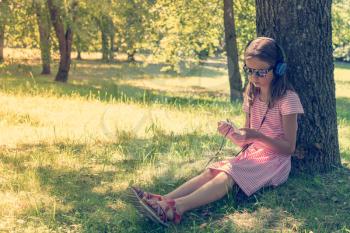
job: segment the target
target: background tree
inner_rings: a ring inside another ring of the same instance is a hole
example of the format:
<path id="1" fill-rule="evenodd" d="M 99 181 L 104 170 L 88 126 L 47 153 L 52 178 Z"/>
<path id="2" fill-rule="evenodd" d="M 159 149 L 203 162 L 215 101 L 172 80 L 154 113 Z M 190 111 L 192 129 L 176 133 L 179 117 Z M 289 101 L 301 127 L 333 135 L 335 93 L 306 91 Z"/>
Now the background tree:
<path id="1" fill-rule="evenodd" d="M 137 0 L 123 0 L 121 1 L 117 1 L 116 8 L 116 13 L 117 17 L 116 19 L 117 35 L 120 39 L 119 43 L 121 47 L 121 51 L 126 53 L 128 57 L 128 61 L 135 61 L 134 55 L 141 49 L 144 40 L 145 34 L 146 22 L 149 17 L 149 5 L 147 1 Z"/>
<path id="2" fill-rule="evenodd" d="M 4 0 L 0 1 L 0 63 L 4 61 L 4 55 L 3 51 L 4 49 L 5 31 L 5 25 L 7 24 L 7 20 L 9 16 L 9 7 L 8 0 Z"/>
<path id="3" fill-rule="evenodd" d="M 34 0 L 33 3 L 34 8 L 36 13 L 39 33 L 39 41 L 41 54 L 42 66 L 42 70 L 41 74 L 50 74 L 51 72 L 50 66 L 51 60 L 51 37 L 50 39 L 51 25 L 50 18 L 46 2 L 42 0 Z"/>
<path id="4" fill-rule="evenodd" d="M 337 0 L 333 1 L 332 10 L 332 30 L 333 40 L 334 56 L 336 60 L 350 62 L 350 0 Z"/>
<path id="5" fill-rule="evenodd" d="M 74 26 L 74 30 L 75 36 L 74 35 L 73 45 L 77 53 L 77 55 L 76 59 L 78 60 L 82 60 L 82 52 L 88 50 L 88 46 L 90 38 L 89 37 L 89 29 L 93 30 L 94 26 L 90 19 L 91 19 L 91 15 L 89 11 L 88 10 L 88 3 L 84 1 L 81 1 L 79 7 L 76 14 L 77 14 L 76 19 Z"/>
<path id="6" fill-rule="evenodd" d="M 39 36 L 37 24 L 37 20 L 34 7 L 33 6 L 33 1 L 13 0 L 9 2 L 9 10 L 7 16 L 7 24 L 6 31 L 5 35 L 6 47 L 13 48 L 38 48 L 39 46 L 38 40 Z"/>
<path id="7" fill-rule="evenodd" d="M 82 52 L 94 52 L 99 50 L 101 46 L 101 41 L 97 38 L 99 38 L 99 29 L 96 21 L 97 15 L 101 15 L 100 11 L 102 11 L 105 7 L 110 9 L 111 3 L 101 3 L 101 1 L 83 0 L 79 2 L 79 7 L 76 11 L 75 21 L 73 25 L 74 34 L 73 47 L 77 53 L 77 59 L 80 60 L 82 59 Z"/>
<path id="8" fill-rule="evenodd" d="M 245 47 L 248 41 L 249 41 L 256 37 L 256 15 L 255 0 L 235 0 L 234 3 L 235 28 L 236 34 L 236 38 L 238 50 L 240 61 L 243 61 L 243 56 Z M 248 77 L 244 75 L 244 80 L 242 78 L 242 82 L 244 81 L 244 86 L 243 91 L 248 81 Z"/>
<path id="9" fill-rule="evenodd" d="M 299 159 L 293 158 L 293 171 L 321 172 L 330 170 L 340 165 L 340 159 L 338 139 L 336 107 L 333 58 L 332 53 L 331 0 L 318 1 L 318 0 L 299 1 L 289 0 L 256 0 L 257 32 L 259 36 L 269 36 L 275 38 L 282 46 L 285 50 L 288 60 L 289 67 L 287 75 L 291 81 L 300 97 L 305 113 L 300 119 L 297 142 L 297 155 Z"/>
<path id="10" fill-rule="evenodd" d="M 114 59 L 114 45 L 115 27 L 112 18 L 108 15 L 100 15 L 100 16 L 97 20 L 97 22 L 101 32 L 102 50 L 102 60 L 106 61 L 110 61 Z"/>
<path id="11" fill-rule="evenodd" d="M 54 81 L 67 82 L 71 61 L 71 54 L 73 35 L 72 24 L 74 23 L 75 19 L 78 2 L 74 0 L 71 2 L 71 6 L 66 6 L 64 1 L 56 0 L 48 0 L 48 6 L 52 23 L 53 25 L 58 39 L 60 56 L 60 61 L 58 71 Z"/>
<path id="12" fill-rule="evenodd" d="M 146 35 L 150 45 L 149 47 L 155 57 L 161 62 L 165 62 L 168 66 L 164 67 L 163 71 L 172 70 L 180 73 L 183 65 L 187 66 L 192 63 L 198 63 L 200 59 L 204 59 L 209 56 L 213 55 L 221 45 L 224 30 L 223 19 L 223 7 L 222 2 L 212 0 L 208 1 L 201 0 L 189 1 L 181 0 L 177 1 L 165 0 L 160 0 L 151 6 L 150 11 L 152 15 L 148 34 Z"/>
<path id="13" fill-rule="evenodd" d="M 87 14 L 89 14 L 92 22 L 88 25 L 87 25 L 91 35 L 91 29 L 96 28 L 95 33 L 99 37 L 98 41 L 99 45 L 99 49 L 102 53 L 102 61 L 110 61 L 114 59 L 114 54 L 115 46 L 114 48 L 115 40 L 114 42 L 116 31 L 115 18 L 118 18 L 118 12 L 117 3 L 120 1 L 110 0 L 106 0 L 96 1 L 88 0 L 87 7 Z M 86 19 L 86 14 L 81 16 Z"/>
<path id="14" fill-rule="evenodd" d="M 238 99 L 242 99 L 242 83 L 239 69 L 238 58 L 239 58 L 236 39 L 235 24 L 234 17 L 233 4 L 233 0 L 224 0 L 224 15 L 225 37 L 225 42 L 227 61 L 230 89 L 230 96 L 231 102 Z"/>

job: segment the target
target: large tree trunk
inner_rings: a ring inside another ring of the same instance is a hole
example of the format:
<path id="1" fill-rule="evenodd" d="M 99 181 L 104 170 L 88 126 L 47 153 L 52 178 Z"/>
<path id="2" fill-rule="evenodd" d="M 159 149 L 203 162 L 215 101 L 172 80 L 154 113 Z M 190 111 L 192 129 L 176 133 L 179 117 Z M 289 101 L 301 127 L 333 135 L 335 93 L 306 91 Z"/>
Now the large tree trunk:
<path id="1" fill-rule="evenodd" d="M 42 5 L 38 2 L 34 1 L 35 6 L 36 10 L 37 20 L 39 30 L 40 40 L 41 59 L 42 61 L 42 70 L 41 74 L 50 74 L 51 72 L 50 66 L 51 58 L 51 52 L 50 54 L 51 46 L 50 33 L 51 25 L 49 15 L 44 3 Z"/>
<path id="2" fill-rule="evenodd" d="M 59 44 L 60 60 L 58 71 L 56 75 L 55 81 L 67 82 L 71 61 L 71 54 L 73 34 L 72 28 L 69 24 L 65 27 L 62 14 L 60 11 L 60 7 L 56 5 L 56 3 L 52 0 L 48 0 L 48 4 L 52 23 L 54 27 L 58 40 Z M 73 1 L 73 9 L 77 3 Z"/>
<path id="3" fill-rule="evenodd" d="M 5 30 L 5 26 L 7 22 L 8 12 L 9 11 L 8 6 L 8 0 L 4 0 L 0 1 L 0 62 L 1 64 L 4 60 L 4 52 L 3 54 L 4 47 L 4 43 L 5 35 L 4 37 Z"/>
<path id="4" fill-rule="evenodd" d="M 233 0 L 224 0 L 224 19 L 225 35 L 225 39 L 227 58 L 228 71 L 230 88 L 230 100 L 233 101 L 238 99 L 242 99 L 242 83 L 240 74 L 239 70 L 238 57 L 238 53 L 236 37 L 234 17 Z"/>
<path id="5" fill-rule="evenodd" d="M 299 95 L 304 108 L 305 114 L 300 117 L 298 132 L 296 157 L 293 157 L 292 172 L 303 171 L 311 173 L 328 171 L 340 165 L 340 159 L 338 138 L 336 108 L 335 87 L 333 72 L 332 41 L 331 14 L 331 0 L 301 0 L 297 1 L 293 0 L 256 0 L 257 24 L 257 32 L 259 36 L 269 36 L 275 38 L 285 50 L 289 68 L 287 72 L 288 77 Z"/>

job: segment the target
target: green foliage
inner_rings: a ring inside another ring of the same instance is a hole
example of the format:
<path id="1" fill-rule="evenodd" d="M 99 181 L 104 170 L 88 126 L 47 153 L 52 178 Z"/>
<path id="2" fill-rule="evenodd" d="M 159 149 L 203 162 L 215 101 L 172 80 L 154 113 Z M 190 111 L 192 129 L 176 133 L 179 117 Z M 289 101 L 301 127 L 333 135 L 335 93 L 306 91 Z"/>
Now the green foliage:
<path id="1" fill-rule="evenodd" d="M 120 0 L 122 1 L 117 1 L 116 8 L 115 7 L 117 17 L 115 20 L 117 31 L 117 36 L 119 39 L 118 44 L 120 45 L 119 49 L 124 52 L 126 52 L 131 60 L 133 59 L 133 55 L 141 48 L 141 44 L 144 39 L 147 21 L 150 20 L 150 13 L 148 12 L 150 7 L 149 3 L 147 1 L 139 0 Z"/>
<path id="2" fill-rule="evenodd" d="M 176 71 L 180 71 L 180 62 L 183 60 L 191 60 L 196 62 L 202 56 L 206 56 L 213 55 L 214 51 L 219 47 L 223 36 L 223 21 L 222 2 L 212 0 L 208 1 L 201 0 L 189 1 L 181 0 L 177 1 L 165 0 L 159 0 L 151 8 L 153 17 L 150 23 L 151 27 L 148 32 L 148 41 L 152 43 L 150 49 L 160 61 L 170 64 L 168 68 Z"/>
<path id="3" fill-rule="evenodd" d="M 333 1 L 332 16 L 333 16 L 332 21 L 332 30 L 334 54 L 334 57 L 339 60 L 350 61 L 350 0 L 339 0 L 334 2 Z"/>
<path id="4" fill-rule="evenodd" d="M 98 6 L 92 4 L 88 1 L 79 1 L 79 8 L 76 14 L 75 21 L 73 27 L 74 34 L 73 43 L 75 50 L 80 51 L 96 51 L 99 47 L 98 34 L 98 30 L 95 20 L 94 22 L 94 17 Z"/>
<path id="5" fill-rule="evenodd" d="M 74 49 L 81 51 L 96 51 L 102 49 L 111 53 L 115 51 L 128 54 L 131 59 L 134 54 L 139 52 L 153 55 L 155 60 L 168 64 L 163 70 L 173 70 L 180 72 L 192 64 L 213 55 L 219 55 L 224 52 L 223 2 L 216 0 L 196 0 L 190 1 L 180 0 L 176 1 L 168 0 L 103 0 L 99 1 L 87 0 L 80 0 L 73 26 L 74 34 Z M 6 47 L 38 47 L 38 32 L 31 0 L 9 0 L 11 10 L 8 19 L 8 25 L 6 29 Z M 337 59 L 350 60 L 350 0 L 338 0 L 333 2 L 332 14 L 334 55 Z M 235 0 L 234 5 L 235 23 L 239 54 L 241 54 L 247 42 L 256 36 L 255 20 L 255 0 Z M 70 1 L 63 1 L 60 5 L 64 11 L 65 25 L 73 23 Z M 52 36 L 54 49 L 57 50 L 56 36 Z M 102 33 L 106 34 L 106 39 L 102 40 Z M 34 0 L 45 3 L 45 0 Z"/>
<path id="6" fill-rule="evenodd" d="M 11 13 L 7 14 L 8 18 L 8 23 L 6 28 L 5 33 L 6 46 L 11 47 L 39 48 L 39 44 L 37 38 L 39 38 L 37 27 L 37 23 L 35 14 L 35 10 L 33 6 L 30 1 L 13 0 L 15 1 L 9 1 L 10 12 Z"/>
<path id="7" fill-rule="evenodd" d="M 10 16 L 9 11 L 10 13 L 10 9 L 9 4 L 7 0 L 3 0 L 5 1 L 0 1 L 0 25 L 4 25 L 7 24 L 9 16 Z"/>
<path id="8" fill-rule="evenodd" d="M 91 35 L 90 39 L 85 41 L 89 42 L 94 45 L 89 47 L 94 48 L 95 52 L 96 50 L 102 50 L 103 58 L 105 60 L 113 59 L 113 52 L 114 36 L 116 32 L 115 24 L 114 20 L 117 18 L 116 7 L 116 1 L 106 0 L 98 1 L 86 0 L 86 13 L 84 17 L 87 18 L 86 31 Z M 78 35 L 83 38 L 84 38 L 84 35 Z"/>
<path id="9" fill-rule="evenodd" d="M 235 3 L 234 4 L 235 23 L 236 31 L 237 41 L 239 53 L 243 55 L 243 51 L 248 41 L 252 40 L 256 35 L 256 26 L 255 21 L 256 23 L 255 8 L 255 0 L 237 0 L 233 2 Z"/>

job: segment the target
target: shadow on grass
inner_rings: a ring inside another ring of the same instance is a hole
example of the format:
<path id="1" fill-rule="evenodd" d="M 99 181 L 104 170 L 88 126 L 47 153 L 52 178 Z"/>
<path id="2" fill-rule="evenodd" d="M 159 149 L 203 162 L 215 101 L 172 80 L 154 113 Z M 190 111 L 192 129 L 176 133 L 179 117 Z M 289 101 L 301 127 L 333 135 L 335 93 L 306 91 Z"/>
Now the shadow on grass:
<path id="1" fill-rule="evenodd" d="M 39 95 L 42 93 L 51 93 L 56 96 L 79 96 L 87 99 L 91 98 L 106 102 L 116 101 L 121 102 L 128 102 L 144 104 L 156 103 L 176 107 L 201 107 L 205 106 L 216 107 L 236 107 L 236 111 L 240 109 L 240 104 L 236 103 L 230 104 L 228 96 L 226 101 L 222 100 L 222 98 L 218 98 L 216 92 L 209 92 L 204 95 L 208 98 L 204 98 L 189 96 L 180 96 L 172 95 L 164 91 L 152 90 L 125 84 L 116 84 L 112 82 L 102 82 L 97 85 L 87 84 L 82 85 L 70 83 L 64 84 L 51 81 L 41 77 L 35 82 L 29 79 L 23 79 L 19 78 L 7 79 L 7 82 L 0 88 L 6 92 L 10 92 L 17 93 L 22 92 L 27 94 L 31 93 L 34 95 Z"/>
<path id="2" fill-rule="evenodd" d="M 61 227 L 68 230 L 75 226 L 80 226 L 83 232 L 161 232 L 162 228 L 146 222 L 135 215 L 135 210 L 127 203 L 126 190 L 128 183 L 133 182 L 137 171 L 142 172 L 144 166 L 159 166 L 162 162 L 162 155 L 169 152 L 174 142 L 181 144 L 178 148 L 184 151 L 184 156 L 188 156 L 191 146 L 199 148 L 202 141 L 212 141 L 213 139 L 206 135 L 191 134 L 182 136 L 176 135 L 166 135 L 158 133 L 155 137 L 148 139 L 133 138 L 127 135 L 122 136 L 117 143 L 102 143 L 93 146 L 84 144 L 69 142 L 63 142 L 51 144 L 26 144 L 13 149 L 2 150 L 0 160 L 2 164 L 9 167 L 17 174 L 25 175 L 29 171 L 34 172 L 40 183 L 40 192 L 49 193 L 51 197 L 59 201 L 53 218 L 51 206 L 40 206 L 35 209 L 30 209 L 20 217 L 24 219 L 36 218 L 49 227 L 57 230 Z M 117 159 L 112 156 L 118 150 L 122 150 L 123 156 Z M 20 189 L 24 186 L 18 185 L 18 192 L 28 191 Z M 64 157 L 68 156 L 71 162 L 67 163 Z"/>
<path id="3" fill-rule="evenodd" d="M 37 95 L 48 93 L 57 96 L 80 96 L 87 99 L 92 98 L 107 102 L 113 101 L 124 102 L 132 102 L 145 104 L 154 103 L 177 107 L 201 107 L 206 106 L 226 108 L 232 106 L 229 100 L 229 96 L 197 86 L 193 86 L 191 91 L 182 91 L 178 93 L 172 93 L 144 87 L 138 87 L 128 84 L 120 84 L 118 80 L 125 79 L 132 79 L 145 78 L 149 76 L 156 77 L 165 75 L 152 70 L 158 70 L 163 65 L 157 64 L 148 64 L 145 69 L 141 63 L 132 64 L 120 62 L 105 64 L 95 61 L 76 62 L 76 67 L 87 65 L 87 67 L 76 68 L 72 67 L 71 75 L 75 78 L 65 84 L 54 82 L 53 79 L 54 75 L 36 77 L 31 74 L 40 71 L 39 66 L 17 64 L 6 67 L 7 73 L 3 75 L 4 81 L 0 87 L 3 91 L 13 93 L 23 93 Z M 217 76 L 201 66 L 193 69 L 193 73 L 187 73 L 187 75 L 201 75 L 197 71 L 203 72 L 206 77 L 213 77 Z M 234 104 L 238 110 L 241 106 Z"/>
<path id="4" fill-rule="evenodd" d="M 334 62 L 335 68 L 337 68 L 350 69 L 350 63 L 348 62 Z"/>
<path id="5" fill-rule="evenodd" d="M 149 139 L 136 138 L 125 134 L 118 142 L 97 144 L 92 149 L 89 145 L 66 142 L 52 144 L 24 145 L 14 150 L 9 150 L 1 154 L 0 160 L 4 164 L 11 165 L 19 174 L 29 169 L 34 169 L 43 191 L 58 199 L 62 208 L 57 208 L 53 220 L 51 216 L 51 209 L 29 210 L 22 218 L 30 218 L 33 214 L 52 229 L 57 229 L 62 226 L 68 229 L 74 226 L 80 226 L 82 232 L 163 232 L 164 229 L 137 216 L 133 207 L 127 204 L 126 188 L 128 183 L 132 182 L 134 177 L 142 174 L 144 167 L 151 166 L 155 169 L 160 166 L 166 166 L 161 175 L 153 178 L 151 183 L 144 188 L 149 191 L 163 194 L 172 190 L 200 172 L 197 167 L 188 174 L 183 174 L 186 160 L 190 163 L 197 163 L 204 159 L 199 156 L 205 151 L 201 150 L 201 142 L 211 142 L 210 147 L 216 147 L 220 138 L 194 134 L 182 135 L 166 135 L 159 132 L 155 136 Z M 288 182 L 277 188 L 269 188 L 259 191 L 248 199 L 240 194 L 237 199 L 234 192 L 221 200 L 189 212 L 185 214 L 182 224 L 164 231 L 171 232 L 187 232 L 238 231 L 291 230 L 293 223 L 300 224 L 293 227 L 297 231 L 332 232 L 350 227 L 350 169 L 342 168 L 326 174 L 311 176 L 307 175 L 291 176 Z M 173 144 L 179 144 L 177 150 L 184 154 L 178 165 L 175 160 L 165 161 L 163 155 L 170 152 Z M 68 155 L 80 162 L 80 166 L 56 164 L 63 155 Z M 124 156 L 117 160 L 112 157 L 113 153 L 121 148 Z M 244 218 L 240 223 L 235 220 L 244 213 Z M 292 219 L 292 225 L 285 224 L 285 219 Z M 247 220 L 257 223 L 247 227 Z M 40 161 L 37 167 L 29 166 Z M 143 157 L 151 151 L 151 156 Z M 37 161 L 31 161 L 37 155 Z M 179 172 L 183 175 L 178 177 Z"/>
<path id="6" fill-rule="evenodd" d="M 350 122 L 350 98 L 342 97 L 338 97 L 336 101 L 337 107 L 337 117 L 341 119 L 345 119 L 349 124 Z"/>
<path id="7" fill-rule="evenodd" d="M 116 168 L 103 171 L 103 169 L 94 169 L 95 166 L 100 164 L 99 158 L 90 155 L 91 159 L 97 161 L 96 164 L 88 163 L 84 164 L 81 168 L 76 169 L 74 164 L 70 167 L 57 166 L 56 164 L 44 163 L 36 167 L 29 167 L 21 164 L 33 162 L 28 159 L 33 157 L 29 156 L 22 159 L 18 158 L 13 159 L 11 154 L 7 155 L 2 154 L 0 159 L 1 163 L 12 167 L 16 173 L 25 174 L 30 170 L 34 171 L 40 182 L 41 192 L 50 194 L 51 199 L 54 198 L 58 204 L 52 210 L 52 205 L 47 204 L 29 208 L 25 213 L 18 217 L 27 221 L 31 221 L 31 219 L 39 219 L 39 222 L 54 230 L 65 231 L 78 230 L 84 232 L 141 232 L 143 228 L 144 223 L 140 222 L 131 206 L 125 205 L 125 189 L 117 183 L 124 183 L 140 164 L 139 160 L 122 160 L 113 162 L 108 164 Z M 79 149 L 85 155 L 92 153 L 85 144 L 67 144 L 60 143 L 52 145 L 25 145 L 21 148 L 26 152 L 20 154 L 24 155 L 28 153 L 36 154 L 43 150 L 47 152 L 47 155 L 54 157 L 59 157 L 62 151 L 70 152 L 75 151 L 80 158 Z M 21 185 L 17 185 L 18 192 L 24 192 L 27 190 L 21 190 Z M 101 146 L 113 147 L 116 145 L 102 145 Z M 145 229 L 152 230 L 152 227 L 147 227 Z M 35 194 L 31 197 L 37 199 Z M 36 203 L 42 203 L 38 199 Z"/>
<path id="8" fill-rule="evenodd" d="M 222 58 L 220 59 L 221 58 L 217 59 L 211 60 L 200 61 L 200 65 L 210 67 L 216 68 L 220 68 L 227 69 L 227 65 L 226 61 L 223 60 L 226 60 Z"/>
<path id="9" fill-rule="evenodd" d="M 283 232 L 292 230 L 300 232 L 304 231 L 323 232 L 347 232 L 350 228 L 350 187 L 350 168 L 341 168 L 337 170 L 326 174 L 313 176 L 307 175 L 301 175 L 289 178 L 288 182 L 277 188 L 265 188 L 259 191 L 250 197 L 247 197 L 240 191 L 232 193 L 233 197 L 226 197 L 221 200 L 185 214 L 185 226 L 178 229 L 185 229 L 191 225 L 194 221 L 198 227 L 203 224 L 208 224 L 205 228 L 209 233 L 211 229 L 225 229 L 228 231 L 248 232 L 246 231 L 262 232 L 279 231 Z"/>
<path id="10" fill-rule="evenodd" d="M 177 230 L 196 230 L 200 230 L 204 232 L 210 232 L 211 229 L 219 229 L 227 231 L 245 232 L 250 231 L 258 232 L 273 231 L 297 231 L 332 232 L 350 230 L 350 215 L 348 214 L 350 210 L 350 170 L 346 167 L 326 174 L 313 176 L 307 175 L 301 175 L 289 178 L 288 182 L 276 188 L 271 187 L 262 189 L 248 198 L 241 190 L 234 190 L 227 196 L 221 200 L 197 209 L 186 213 L 182 225 L 177 227 Z M 146 188 L 151 191 L 157 193 L 167 193 L 163 191 L 164 187 L 158 180 L 154 180 L 154 185 Z M 182 184 L 186 180 L 179 180 L 175 186 Z M 169 177 L 174 176 L 176 174 L 170 173 Z M 204 225 L 203 229 L 198 227 Z"/>
<path id="11" fill-rule="evenodd" d="M 344 159 L 344 165 L 347 166 L 350 164 L 350 151 L 348 150 L 346 151 L 342 151 L 341 154 L 341 158 Z"/>
<path id="12" fill-rule="evenodd" d="M 218 68 L 225 68 L 224 64 L 220 62 L 215 63 L 211 62 L 205 62 L 198 65 L 192 65 L 191 67 L 181 66 L 181 72 L 177 73 L 172 71 L 166 72 L 160 71 L 168 64 L 160 63 L 149 63 L 140 61 L 132 62 L 114 61 L 106 63 L 102 62 L 99 60 L 73 60 L 70 71 L 70 75 L 87 78 L 86 79 L 99 77 L 108 79 L 115 78 L 127 80 L 132 79 L 154 78 L 167 77 L 172 78 L 177 77 L 198 76 L 202 76 L 214 78 L 225 74 L 224 70 L 218 70 Z M 41 69 L 40 64 L 25 64 L 18 63 L 14 64 L 6 64 L 2 69 L 12 76 L 31 73 L 35 76 L 39 76 Z M 44 77 L 47 77 L 53 78 L 57 69 L 57 65 L 55 62 L 52 66 L 52 74 Z"/>

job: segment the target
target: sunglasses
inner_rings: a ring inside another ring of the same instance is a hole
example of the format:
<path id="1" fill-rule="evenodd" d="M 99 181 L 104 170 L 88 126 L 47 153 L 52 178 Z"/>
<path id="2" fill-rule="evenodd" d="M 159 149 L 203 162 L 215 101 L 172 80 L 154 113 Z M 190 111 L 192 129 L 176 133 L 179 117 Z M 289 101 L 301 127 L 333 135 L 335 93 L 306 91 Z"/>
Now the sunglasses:
<path id="1" fill-rule="evenodd" d="M 251 76 L 255 75 L 256 77 L 261 78 L 265 78 L 268 73 L 272 70 L 273 70 L 273 67 L 271 67 L 267 69 L 253 69 L 246 66 L 246 64 L 244 64 L 243 69 L 246 75 Z"/>

